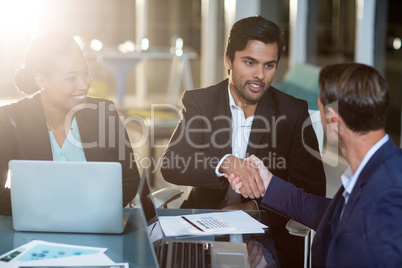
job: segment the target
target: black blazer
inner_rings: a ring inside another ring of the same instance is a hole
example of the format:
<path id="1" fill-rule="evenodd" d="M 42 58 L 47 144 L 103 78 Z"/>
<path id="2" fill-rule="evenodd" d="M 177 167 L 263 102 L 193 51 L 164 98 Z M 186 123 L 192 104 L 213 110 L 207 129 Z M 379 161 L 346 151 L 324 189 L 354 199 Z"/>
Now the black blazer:
<path id="1" fill-rule="evenodd" d="M 161 169 L 164 179 L 174 184 L 195 186 L 194 187 L 182 207 L 187 208 L 218 208 L 226 194 L 228 185 L 226 178 L 216 176 L 215 168 L 221 158 L 226 154 L 232 153 L 231 142 L 231 113 L 229 105 L 228 82 L 227 79 L 215 85 L 204 89 L 186 91 L 183 96 L 183 117 L 172 136 L 162 162 Z M 318 143 L 311 123 L 303 129 L 303 125 L 309 118 L 307 102 L 288 95 L 274 88 L 270 87 L 263 96 L 258 105 L 255 113 L 247 149 L 247 155 L 253 154 L 262 159 L 272 173 L 311 193 L 324 196 L 326 189 L 326 180 L 321 160 L 314 157 L 305 149 L 306 145 L 318 152 Z M 271 225 L 276 225 L 276 219 L 282 223 L 285 219 L 280 219 L 275 216 L 269 216 Z"/>
<path id="2" fill-rule="evenodd" d="M 8 169 L 8 162 L 13 159 L 40 160 L 53 160 L 48 130 L 39 93 L 30 98 L 24 98 L 17 102 L 0 108 L 0 215 L 7 215 L 11 214 L 11 208 L 10 191 L 4 187 L 6 181 Z M 87 161 L 100 161 L 121 162 L 123 170 L 123 198 L 122 203 L 124 206 L 132 200 L 136 193 L 139 181 L 139 173 L 135 162 L 130 160 L 130 156 L 133 152 L 129 142 L 128 136 L 113 103 L 107 100 L 87 97 L 87 108 L 80 110 L 76 113 L 76 118 L 81 138 L 83 144 L 88 144 L 90 148 L 83 148 Z"/>

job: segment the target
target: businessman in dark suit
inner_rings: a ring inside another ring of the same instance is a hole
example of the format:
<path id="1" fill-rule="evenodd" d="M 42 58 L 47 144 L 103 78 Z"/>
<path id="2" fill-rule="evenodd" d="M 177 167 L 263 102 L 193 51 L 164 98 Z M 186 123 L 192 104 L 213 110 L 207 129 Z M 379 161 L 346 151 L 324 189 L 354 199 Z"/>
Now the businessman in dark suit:
<path id="1" fill-rule="evenodd" d="M 261 177 L 267 187 L 261 205 L 270 210 L 298 221 L 316 230 L 312 247 L 312 267 L 402 267 L 402 150 L 393 143 L 386 133 L 384 129 L 389 100 L 389 90 L 386 80 L 372 67 L 355 63 L 330 65 L 322 69 L 320 75 L 320 92 L 318 103 L 324 128 L 328 142 L 338 145 L 343 155 L 350 165 L 342 176 L 342 185 L 332 200 L 324 197 L 309 194 L 269 173 L 258 158 L 253 156 L 246 160 L 259 165 Z M 235 177 L 232 182 L 237 191 L 242 191 L 240 179 Z"/>
<path id="2" fill-rule="evenodd" d="M 258 155 L 273 172 L 282 178 L 311 193 L 325 196 L 325 176 L 321 159 L 314 158 L 305 148 L 305 144 L 318 151 L 318 143 L 313 129 L 309 123 L 308 107 L 306 102 L 287 95 L 271 86 L 283 48 L 283 32 L 277 25 L 259 16 L 242 19 L 235 23 L 231 29 L 225 54 L 225 64 L 229 74 L 229 78 L 215 85 L 202 89 L 186 91 L 183 96 L 183 117 L 172 136 L 164 157 L 161 169 L 164 179 L 174 184 L 194 186 L 181 208 L 195 208 L 258 209 L 258 203 L 233 192 L 223 173 L 234 173 L 241 177 L 248 188 L 248 197 L 260 198 L 265 189 L 259 178 L 258 170 L 252 166 L 242 165 L 242 158 L 252 154 Z M 303 264 L 303 241 L 297 237 L 291 237 L 285 228 L 287 219 L 269 211 L 269 223 L 275 242 L 280 262 L 283 267 L 297 267 Z"/>

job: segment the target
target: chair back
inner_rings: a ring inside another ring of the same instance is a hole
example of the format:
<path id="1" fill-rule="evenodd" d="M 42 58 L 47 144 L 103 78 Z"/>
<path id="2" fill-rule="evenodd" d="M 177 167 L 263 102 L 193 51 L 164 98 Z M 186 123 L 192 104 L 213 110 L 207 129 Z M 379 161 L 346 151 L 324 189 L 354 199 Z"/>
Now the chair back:
<path id="1" fill-rule="evenodd" d="M 309 112 L 313 128 L 317 137 L 317 141 L 318 140 L 320 154 L 322 154 L 323 147 L 324 143 L 324 132 L 323 127 L 321 122 L 320 111 L 318 110 L 309 110 Z"/>

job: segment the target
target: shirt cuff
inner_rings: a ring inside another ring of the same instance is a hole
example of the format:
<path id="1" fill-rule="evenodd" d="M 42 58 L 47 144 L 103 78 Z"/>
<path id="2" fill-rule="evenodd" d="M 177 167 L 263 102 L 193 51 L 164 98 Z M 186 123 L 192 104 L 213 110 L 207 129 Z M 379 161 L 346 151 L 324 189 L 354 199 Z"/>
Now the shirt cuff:
<path id="1" fill-rule="evenodd" d="M 220 173 L 219 170 L 219 169 L 223 162 L 228 156 L 233 155 L 231 154 L 226 154 L 226 155 L 222 157 L 222 158 L 219 162 L 215 169 L 215 172 L 218 177 L 220 177 L 224 176 L 224 173 Z"/>

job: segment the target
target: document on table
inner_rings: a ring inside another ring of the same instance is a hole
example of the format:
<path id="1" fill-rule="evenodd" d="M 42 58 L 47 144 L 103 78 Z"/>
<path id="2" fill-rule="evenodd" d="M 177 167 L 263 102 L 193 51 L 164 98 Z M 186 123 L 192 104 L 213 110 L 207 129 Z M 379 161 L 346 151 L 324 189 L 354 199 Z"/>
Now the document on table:
<path id="1" fill-rule="evenodd" d="M 33 240 L 33 241 L 14 249 L 0 256 L 0 267 L 4 268 L 31 267 L 83 267 L 87 266 L 98 267 L 128 268 L 128 264 L 116 264 L 104 253 L 107 249 L 103 248 L 79 246 L 73 245 L 54 243 L 38 240 Z"/>
<path id="2" fill-rule="evenodd" d="M 256 220 L 245 212 L 240 210 L 237 211 L 221 212 L 183 215 L 179 216 L 160 216 L 161 227 L 166 236 L 185 236 L 192 235 L 199 236 L 213 234 L 213 235 L 226 234 L 241 234 L 260 233 L 264 233 L 264 229 L 269 227 Z"/>

